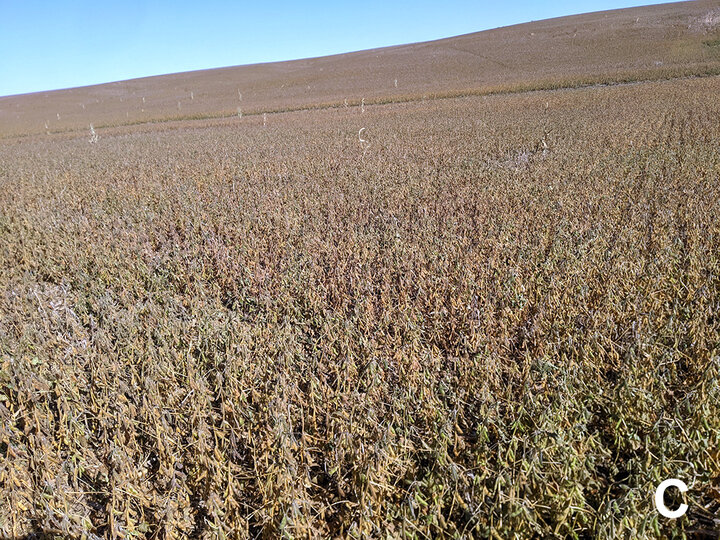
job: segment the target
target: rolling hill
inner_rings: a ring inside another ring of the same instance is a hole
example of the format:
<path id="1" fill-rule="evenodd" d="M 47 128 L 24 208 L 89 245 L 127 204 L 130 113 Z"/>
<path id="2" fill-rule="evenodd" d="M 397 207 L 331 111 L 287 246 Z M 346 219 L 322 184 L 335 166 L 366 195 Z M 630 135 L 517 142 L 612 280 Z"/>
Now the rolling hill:
<path id="1" fill-rule="evenodd" d="M 167 120 L 235 115 L 239 107 L 244 114 L 348 104 L 417 99 L 445 94 L 486 93 L 711 74 L 720 73 L 720 9 L 715 2 L 704 0 L 608 11 L 544 20 L 438 40 L 309 59 L 223 68 L 150 77 L 85 87 L 5 97 L 0 98 L 0 136 L 87 129 L 88 125 L 103 126 Z"/>

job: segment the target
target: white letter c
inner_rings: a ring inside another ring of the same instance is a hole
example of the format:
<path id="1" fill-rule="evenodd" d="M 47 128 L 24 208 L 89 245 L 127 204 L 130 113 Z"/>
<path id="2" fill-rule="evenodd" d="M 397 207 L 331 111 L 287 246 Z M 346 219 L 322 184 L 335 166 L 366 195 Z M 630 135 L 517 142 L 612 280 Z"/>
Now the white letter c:
<path id="1" fill-rule="evenodd" d="M 655 505 L 659 513 L 663 516 L 670 519 L 675 519 L 679 518 L 685 514 L 688 508 L 687 504 L 681 504 L 677 510 L 672 511 L 665 506 L 664 501 L 664 494 L 667 488 L 671 486 L 677 487 L 681 493 L 685 493 L 688 489 L 686 484 L 682 481 L 678 479 L 669 479 L 662 482 L 658 487 L 655 493 Z"/>

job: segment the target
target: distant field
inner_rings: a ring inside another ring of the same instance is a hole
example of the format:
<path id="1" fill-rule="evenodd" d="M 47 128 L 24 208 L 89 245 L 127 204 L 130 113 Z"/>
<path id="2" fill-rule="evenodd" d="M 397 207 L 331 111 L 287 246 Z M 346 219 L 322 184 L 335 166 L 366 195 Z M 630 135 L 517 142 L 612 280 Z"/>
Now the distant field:
<path id="1" fill-rule="evenodd" d="M 0 141 L 0 533 L 5 538 L 186 537 L 444 537 L 717 538 L 720 493 L 720 206 L 720 79 L 715 77 L 614 87 L 450 99 L 287 113 L 259 116 L 106 129 L 94 145 L 84 132 Z M 661 479 L 680 477 L 690 485 L 688 514 L 674 522 L 658 517 L 651 496 Z"/>
<path id="2" fill-rule="evenodd" d="M 720 7 L 716 1 L 702 0 L 603 12 L 534 22 L 440 40 L 311 59 L 174 74 L 67 90 L 0 98 L 0 137 L 31 133 L 55 133 L 70 130 L 163 120 L 235 115 L 239 107 L 245 115 L 272 111 L 349 103 L 417 99 L 434 95 L 482 93 L 634 80 L 661 79 L 693 75 L 717 75 L 720 71 L 720 48 L 714 44 L 720 39 Z"/>

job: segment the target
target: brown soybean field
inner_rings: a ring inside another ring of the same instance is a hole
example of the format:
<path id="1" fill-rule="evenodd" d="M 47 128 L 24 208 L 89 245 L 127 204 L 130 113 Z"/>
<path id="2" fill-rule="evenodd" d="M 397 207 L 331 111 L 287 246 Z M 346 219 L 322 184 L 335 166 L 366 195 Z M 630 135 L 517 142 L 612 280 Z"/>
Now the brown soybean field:
<path id="1" fill-rule="evenodd" d="M 720 77 L 707 73 L 615 84 L 369 102 L 234 116 L 104 126 L 91 141 L 87 126 L 40 134 L 32 124 L 19 136 L 13 123 L 0 148 L 0 538 L 719 538 L 720 525 Z M 677 520 L 661 517 L 652 502 L 656 487 L 668 477 L 685 481 L 688 492 L 666 491 L 667 507 L 689 506 Z"/>

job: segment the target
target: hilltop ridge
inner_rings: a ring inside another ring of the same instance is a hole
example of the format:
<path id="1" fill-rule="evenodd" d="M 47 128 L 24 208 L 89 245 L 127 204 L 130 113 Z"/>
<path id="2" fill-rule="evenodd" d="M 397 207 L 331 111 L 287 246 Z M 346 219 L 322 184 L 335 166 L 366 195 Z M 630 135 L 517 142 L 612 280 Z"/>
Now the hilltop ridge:
<path id="1" fill-rule="evenodd" d="M 142 78 L 84 87 L 0 98 L 0 136 L 61 131 L 96 125 L 118 125 L 174 119 L 233 115 L 239 110 L 244 114 L 357 102 L 364 98 L 369 102 L 427 96 L 445 92 L 486 92 L 530 88 L 547 88 L 605 81 L 672 78 L 682 76 L 720 73 L 720 9 L 714 1 L 702 0 L 623 9 L 548 19 L 432 41 L 374 49 L 315 58 L 203 70 Z"/>

